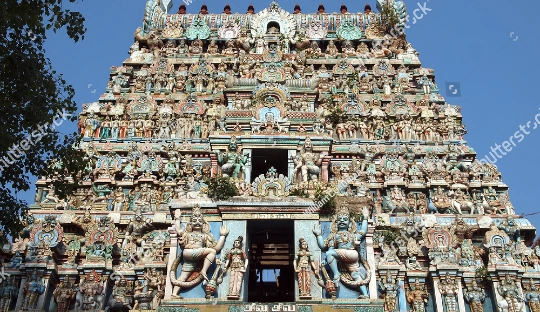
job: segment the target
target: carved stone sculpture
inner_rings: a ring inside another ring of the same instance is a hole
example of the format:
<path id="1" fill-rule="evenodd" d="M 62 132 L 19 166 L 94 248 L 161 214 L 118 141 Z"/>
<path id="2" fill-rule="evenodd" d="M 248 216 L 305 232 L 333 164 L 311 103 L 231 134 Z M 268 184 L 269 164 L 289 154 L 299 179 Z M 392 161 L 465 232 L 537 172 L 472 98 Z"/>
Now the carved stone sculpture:
<path id="1" fill-rule="evenodd" d="M 23 309 L 27 310 L 30 309 L 35 309 L 38 297 L 43 294 L 45 290 L 45 286 L 43 282 L 38 280 L 37 272 L 35 269 L 31 276 L 29 281 L 27 281 L 23 288 L 24 292 L 24 296 Z"/>
<path id="2" fill-rule="evenodd" d="M 4 279 L 0 286 L 0 311 L 2 312 L 6 312 L 10 310 L 10 306 L 12 302 L 15 298 L 17 289 L 14 284 L 14 279 L 15 278 L 12 277 Z"/>
<path id="3" fill-rule="evenodd" d="M 483 302 L 485 301 L 486 297 L 484 289 L 478 286 L 475 280 L 473 280 L 472 284 L 467 286 L 467 289 L 463 290 L 464 299 L 468 302 L 470 306 L 471 312 L 483 312 Z"/>
<path id="4" fill-rule="evenodd" d="M 409 284 L 409 290 L 407 293 L 407 300 L 411 306 L 413 312 L 426 312 L 426 305 L 428 301 L 429 294 L 425 288 L 425 285 L 421 284 L 417 278 L 414 284 Z"/>
<path id="5" fill-rule="evenodd" d="M 218 161 L 222 166 L 221 170 L 224 175 L 237 179 L 239 178 L 242 171 L 243 167 L 247 162 L 247 155 L 242 155 L 240 150 L 239 150 L 235 139 L 233 135 L 229 144 L 229 148 L 228 152 L 220 153 L 218 150 Z"/>
<path id="6" fill-rule="evenodd" d="M 233 247 L 226 256 L 225 268 L 224 271 L 230 271 L 229 293 L 227 299 L 239 299 L 242 285 L 243 277 L 248 265 L 248 260 L 246 255 L 242 248 L 243 237 L 239 236 L 234 242 Z"/>
<path id="7" fill-rule="evenodd" d="M 500 295 L 503 299 L 497 302 L 499 308 L 504 311 L 513 312 L 517 312 L 521 311 L 525 304 L 523 296 L 519 287 L 514 279 L 508 275 L 506 277 L 500 280 L 497 290 Z"/>
<path id="8" fill-rule="evenodd" d="M 342 205 L 337 211 L 332 221 L 331 228 L 331 233 L 323 240 L 320 226 L 314 227 L 313 232 L 316 236 L 318 244 L 322 251 L 326 251 L 326 257 L 324 264 L 329 266 L 333 274 L 333 284 L 337 287 L 339 280 L 347 286 L 360 291 L 360 298 L 368 298 L 368 292 L 367 285 L 371 278 L 370 265 L 360 252 L 360 245 L 367 232 L 369 213 L 365 206 L 362 211 L 363 219 L 360 230 L 357 233 L 357 226 L 354 218 L 350 218 L 349 210 L 346 205 Z M 365 273 L 362 272 L 361 266 L 363 266 Z M 340 263 L 343 271 L 340 271 Z"/>
<path id="9" fill-rule="evenodd" d="M 397 306 L 398 286 L 394 278 L 391 274 L 387 273 L 386 279 L 382 277 L 378 282 L 378 286 L 380 290 L 384 295 L 384 310 L 388 312 L 397 312 Z"/>
<path id="10" fill-rule="evenodd" d="M 106 281 L 103 282 L 101 276 L 94 270 L 86 276 L 81 277 L 81 281 L 79 285 L 79 294 L 76 295 L 76 310 L 91 310 L 102 309 L 105 302 L 105 289 L 104 285 Z"/>
<path id="11" fill-rule="evenodd" d="M 450 312 L 454 312 L 458 311 L 457 308 L 457 299 L 458 287 L 456 277 L 450 275 L 448 272 L 444 277 L 441 277 L 440 284 L 440 291 L 444 298 L 444 302 L 446 307 L 446 311 Z"/>
<path id="12" fill-rule="evenodd" d="M 293 262 L 293 266 L 296 272 L 298 277 L 299 297 L 302 299 L 311 299 L 311 270 L 319 280 L 320 278 L 313 256 L 313 255 L 309 250 L 308 244 L 306 240 L 300 237 L 299 242 L 299 250 L 296 254 Z"/>
<path id="13" fill-rule="evenodd" d="M 321 172 L 320 164 L 321 165 L 324 154 L 318 156 L 312 152 L 312 148 L 311 141 L 307 138 L 303 148 L 300 153 L 296 158 L 292 158 L 296 166 L 295 165 L 294 171 L 300 174 L 300 179 L 297 181 L 300 182 L 317 181 Z"/>
<path id="14" fill-rule="evenodd" d="M 209 225 L 204 219 L 199 206 L 194 206 L 190 221 L 184 229 L 180 224 L 181 210 L 175 210 L 175 224 L 174 228 L 179 238 L 179 244 L 182 250 L 181 254 L 177 257 L 172 266 L 170 273 L 171 282 L 173 286 L 172 297 L 181 298 L 178 294 L 181 288 L 190 288 L 195 286 L 200 283 L 203 279 L 208 280 L 206 273 L 211 264 L 214 262 L 216 255 L 223 248 L 228 231 L 224 225 L 220 230 L 220 237 L 217 243 L 210 232 Z M 184 262 L 179 278 L 176 277 L 176 272 L 182 258 Z M 197 265 L 201 265 L 200 269 Z"/>
<path id="15" fill-rule="evenodd" d="M 71 303 L 75 298 L 76 293 L 69 282 L 69 278 L 67 275 L 64 280 L 60 280 L 59 284 L 58 284 L 53 292 L 53 296 L 58 306 L 57 311 L 60 312 L 68 312 Z"/>
<path id="16" fill-rule="evenodd" d="M 529 308 L 531 312 L 539 312 L 540 310 L 540 292 L 535 284 L 535 280 L 531 279 L 529 285 L 529 286 L 525 293 L 525 299 L 528 304 Z"/>

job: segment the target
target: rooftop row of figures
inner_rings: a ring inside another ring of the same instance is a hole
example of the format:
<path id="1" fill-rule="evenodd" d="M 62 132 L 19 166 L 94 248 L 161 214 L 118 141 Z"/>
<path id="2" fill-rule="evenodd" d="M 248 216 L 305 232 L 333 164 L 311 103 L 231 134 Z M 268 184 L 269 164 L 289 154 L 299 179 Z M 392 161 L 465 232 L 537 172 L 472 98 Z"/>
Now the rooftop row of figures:
<path id="1" fill-rule="evenodd" d="M 181 4 L 178 10 L 177 14 L 187 14 L 187 9 L 185 4 Z M 209 13 L 207 4 L 203 4 L 200 9 L 199 13 L 204 15 Z M 229 4 L 226 4 L 223 10 L 222 14 L 232 14 L 231 7 Z M 299 4 L 295 4 L 293 11 L 293 14 L 302 14 L 301 8 Z M 247 8 L 246 14 L 255 14 L 255 8 L 251 3 Z M 317 14 L 324 14 L 326 13 L 324 5 L 320 4 L 317 9 Z M 346 5 L 342 4 L 339 11 L 342 14 L 349 14 L 348 10 Z M 372 10 L 370 5 L 366 4 L 364 8 L 364 14 L 369 14 Z"/>
<path id="2" fill-rule="evenodd" d="M 203 5 L 201 14 L 190 14 L 168 15 L 160 5 L 160 1 L 149 0 L 147 6 L 144 26 L 136 32 L 143 38 L 147 37 L 153 40 L 157 38 L 181 38 L 183 34 L 190 39 L 205 39 L 216 35 L 224 39 L 242 38 L 242 29 L 249 30 L 248 34 L 254 38 L 264 37 L 269 34 L 281 35 L 288 39 L 294 39 L 295 35 L 304 36 L 308 33 L 307 38 L 315 39 L 332 38 L 342 38 L 350 40 L 355 40 L 363 38 L 371 39 L 384 37 L 386 29 L 389 25 L 384 25 L 380 14 L 373 14 L 369 5 L 365 6 L 365 13 L 349 14 L 345 5 L 340 6 L 344 14 L 325 14 L 323 5 L 318 6 L 319 14 L 306 15 L 301 13 L 299 5 L 295 8 L 296 14 L 291 14 L 282 9 L 274 2 L 267 8 L 255 14 L 240 14 L 233 16 L 234 20 L 227 14 L 215 14 L 207 15 L 207 7 Z M 397 22 L 404 27 L 406 17 L 405 8 L 402 1 L 391 1 L 381 0 L 378 5 L 379 11 L 389 3 L 398 18 L 404 22 Z"/>
<path id="3" fill-rule="evenodd" d="M 288 113 L 285 118 L 277 109 L 260 109 L 257 118 L 251 113 L 243 118 L 222 117 L 217 113 L 213 115 L 179 114 L 164 113 L 160 115 L 149 116 L 143 114 L 103 116 L 90 115 L 80 117 L 78 125 L 79 133 L 89 140 L 103 140 L 122 141 L 134 139 L 171 140 L 199 139 L 207 142 L 211 136 L 227 134 L 241 136 L 248 134 L 259 135 L 292 135 L 293 131 L 298 136 L 324 137 L 338 141 L 387 141 L 393 144 L 400 141 L 407 142 L 462 142 L 467 131 L 464 124 L 456 117 L 438 118 L 439 112 L 433 112 L 441 107 L 435 104 L 431 107 L 425 107 L 423 112 L 417 116 L 405 115 L 389 116 L 377 107 L 372 109 L 361 107 L 365 115 L 336 115 L 324 105 L 320 105 L 310 119 L 305 118 L 294 120 L 300 113 Z M 288 104 L 298 108 L 311 106 L 309 102 L 300 100 Z M 240 100 L 233 105 L 245 105 L 246 101 Z M 344 107 L 360 112 L 346 103 Z"/>
<path id="4" fill-rule="evenodd" d="M 370 69 L 362 64 L 355 67 L 345 60 L 328 68 L 323 64 L 316 68 L 313 64 L 306 66 L 295 61 L 279 64 L 273 63 L 261 65 L 258 61 L 236 64 L 219 63 L 216 68 L 202 59 L 188 68 L 184 62 L 176 68 L 164 61 L 164 71 L 145 65 L 135 71 L 132 66 L 112 68 L 111 78 L 101 99 L 111 101 L 116 100 L 124 105 L 142 101 L 172 103 L 179 100 L 190 101 L 209 101 L 218 97 L 223 101 L 225 96 L 230 100 L 240 92 L 242 98 L 255 102 L 263 99 L 254 98 L 262 93 L 269 93 L 269 88 L 277 88 L 286 95 L 279 102 L 292 101 L 291 95 L 295 98 L 301 97 L 302 93 L 308 94 L 313 101 L 313 95 L 319 96 L 317 102 L 326 101 L 330 97 L 346 102 L 379 100 L 390 101 L 394 99 L 415 102 L 422 100 L 444 102 L 443 98 L 439 95 L 439 89 L 433 78 L 433 70 L 422 68 L 411 70 L 403 64 L 396 69 L 386 61 L 380 61 Z M 156 99 L 149 98 L 152 94 Z M 232 93 L 231 88 L 237 89 Z"/>
<path id="5" fill-rule="evenodd" d="M 236 57 L 245 57 L 244 53 L 253 58 L 260 59 L 260 55 L 267 53 L 280 53 L 279 57 L 290 59 L 290 55 L 297 54 L 307 59 L 318 60 L 344 58 L 367 60 L 374 59 L 394 59 L 412 63 L 419 62 L 419 53 L 406 41 L 404 36 L 399 36 L 392 40 L 385 41 L 379 40 L 358 42 L 358 39 L 333 38 L 327 41 L 311 40 L 307 39 L 303 29 L 302 36 L 293 40 L 281 38 L 277 40 L 267 40 L 263 38 L 249 39 L 247 34 L 242 35 L 237 39 L 218 40 L 217 38 L 205 40 L 197 39 L 168 39 L 164 41 L 159 40 L 152 42 L 136 33 L 136 42 L 129 48 L 130 63 L 147 63 L 159 57 L 164 57 L 170 59 L 183 59 L 193 56 L 207 56 L 227 58 Z M 269 34 L 274 34 L 278 29 L 269 28 Z"/>

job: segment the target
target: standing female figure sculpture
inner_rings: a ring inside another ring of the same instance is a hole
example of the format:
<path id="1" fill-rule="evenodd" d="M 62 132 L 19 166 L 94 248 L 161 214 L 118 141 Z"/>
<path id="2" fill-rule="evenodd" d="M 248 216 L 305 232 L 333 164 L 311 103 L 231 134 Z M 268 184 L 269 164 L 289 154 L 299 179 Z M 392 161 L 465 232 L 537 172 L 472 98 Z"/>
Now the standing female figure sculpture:
<path id="1" fill-rule="evenodd" d="M 311 279 L 310 275 L 312 270 L 317 278 L 320 279 L 320 277 L 314 260 L 313 255 L 309 250 L 307 241 L 303 238 L 299 238 L 299 250 L 294 259 L 293 264 L 298 277 L 298 283 L 300 295 L 299 297 L 302 299 L 311 299 Z"/>
<path id="2" fill-rule="evenodd" d="M 229 292 L 228 299 L 239 299 L 244 274 L 248 266 L 248 261 L 247 257 L 245 253 L 242 249 L 242 245 L 243 237 L 239 236 L 234 242 L 233 247 L 226 256 L 225 269 L 230 271 L 230 275 Z"/>

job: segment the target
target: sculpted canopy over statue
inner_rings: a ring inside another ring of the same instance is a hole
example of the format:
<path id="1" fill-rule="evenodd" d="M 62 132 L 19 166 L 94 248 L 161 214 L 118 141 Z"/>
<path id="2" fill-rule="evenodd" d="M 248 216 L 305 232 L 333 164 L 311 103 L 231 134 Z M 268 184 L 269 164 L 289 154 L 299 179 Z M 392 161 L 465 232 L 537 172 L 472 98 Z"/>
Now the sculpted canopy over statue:
<path id="1" fill-rule="evenodd" d="M 350 218 L 349 210 L 346 205 L 342 205 L 337 211 L 331 224 L 331 233 L 323 240 L 320 226 L 314 227 L 313 232 L 317 238 L 317 242 L 322 251 L 326 251 L 326 258 L 324 262 L 331 268 L 333 275 L 333 282 L 337 288 L 339 281 L 352 288 L 358 289 L 361 293 L 360 298 L 368 298 L 368 292 L 367 285 L 371 278 L 370 265 L 362 255 L 360 250 L 360 246 L 367 232 L 369 212 L 366 206 L 362 209 L 363 219 L 360 230 L 356 231 L 357 226 L 354 218 Z"/>
<path id="2" fill-rule="evenodd" d="M 173 263 L 170 273 L 170 277 L 173 288 L 172 296 L 178 298 L 181 288 L 191 288 L 197 285 L 204 279 L 208 281 L 207 275 L 207 271 L 214 261 L 217 253 L 224 247 L 225 239 L 229 232 L 225 225 L 220 228 L 220 239 L 216 242 L 210 231 L 210 226 L 204 219 L 198 205 L 193 208 L 193 212 L 189 222 L 185 228 L 181 226 L 180 217 L 181 219 L 181 210 L 175 210 L 175 223 L 174 227 L 179 239 L 179 245 L 182 250 L 180 254 Z M 176 272 L 179 265 L 182 260 L 184 261 L 181 270 L 180 276 L 176 278 Z"/>

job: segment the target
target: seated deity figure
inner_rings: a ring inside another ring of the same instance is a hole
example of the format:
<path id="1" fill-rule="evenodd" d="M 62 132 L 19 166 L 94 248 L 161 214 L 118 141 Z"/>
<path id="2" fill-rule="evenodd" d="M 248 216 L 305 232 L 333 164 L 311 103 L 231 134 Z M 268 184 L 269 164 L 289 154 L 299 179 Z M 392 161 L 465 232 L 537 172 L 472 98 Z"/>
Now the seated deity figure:
<path id="1" fill-rule="evenodd" d="M 216 42 L 216 40 L 212 40 L 209 45 L 207 49 L 207 53 L 212 54 L 210 55 L 215 55 L 219 54 L 219 48 Z"/>
<path id="2" fill-rule="evenodd" d="M 233 136 L 229 144 L 229 148 L 228 152 L 220 153 L 218 150 L 218 161 L 222 166 L 222 173 L 227 176 L 237 179 L 239 178 L 243 168 L 247 161 L 248 160 L 247 155 L 242 155 L 240 150 L 238 148 L 235 137 Z"/>
<path id="3" fill-rule="evenodd" d="M 316 236 L 318 244 L 322 251 L 326 251 L 326 258 L 323 263 L 329 266 L 333 274 L 333 286 L 337 288 L 339 281 L 351 288 L 358 289 L 361 293 L 359 298 L 368 298 L 368 290 L 367 285 L 371 278 L 370 266 L 360 251 L 360 246 L 368 230 L 368 224 L 369 212 L 367 206 L 362 209 L 363 220 L 360 229 L 357 233 L 357 225 L 355 219 L 351 218 L 348 207 L 345 203 L 337 211 L 331 224 L 331 232 L 326 239 L 323 239 L 320 225 L 313 228 L 313 232 Z"/>
<path id="4" fill-rule="evenodd" d="M 181 298 L 179 293 L 182 288 L 191 288 L 199 284 L 204 279 L 208 282 L 207 271 L 216 258 L 216 254 L 220 252 L 224 245 L 225 239 L 229 232 L 225 226 L 220 227 L 220 239 L 216 242 L 210 231 L 210 225 L 204 219 L 199 206 L 197 204 L 193 209 L 192 215 L 189 222 L 184 228 L 181 224 L 181 212 L 179 209 L 175 210 L 175 223 L 174 228 L 179 239 L 179 244 L 182 251 L 173 263 L 171 272 L 176 272 L 181 261 L 183 260 L 180 276 L 177 279 L 175 273 L 170 274 L 171 282 L 173 286 L 172 296 L 176 298 Z"/>
<path id="5" fill-rule="evenodd" d="M 322 161 L 325 155 L 326 154 L 322 153 L 318 156 L 315 154 L 313 152 L 311 140 L 307 137 L 303 148 L 299 155 L 297 155 L 295 159 L 292 155 L 291 157 L 296 166 L 295 165 L 294 172 L 296 173 L 300 172 L 300 179 L 296 179 L 300 182 L 299 183 L 311 181 L 317 181 L 321 172 L 321 167 Z"/>
<path id="6" fill-rule="evenodd" d="M 138 246 L 144 247 L 145 242 L 143 237 L 145 233 L 150 231 L 154 228 L 152 224 L 152 219 L 148 218 L 144 218 L 139 208 L 137 210 L 134 217 L 129 223 L 126 232 L 124 240 L 122 245 L 123 249 L 129 243 L 134 243 Z"/>
<path id="7" fill-rule="evenodd" d="M 270 133 L 274 132 L 283 133 L 288 133 L 288 125 L 291 123 L 287 123 L 287 118 L 276 118 L 273 112 L 267 112 L 265 115 L 263 120 L 256 120 L 253 116 L 251 124 L 252 128 L 252 133 L 257 133 L 266 132 Z"/>

